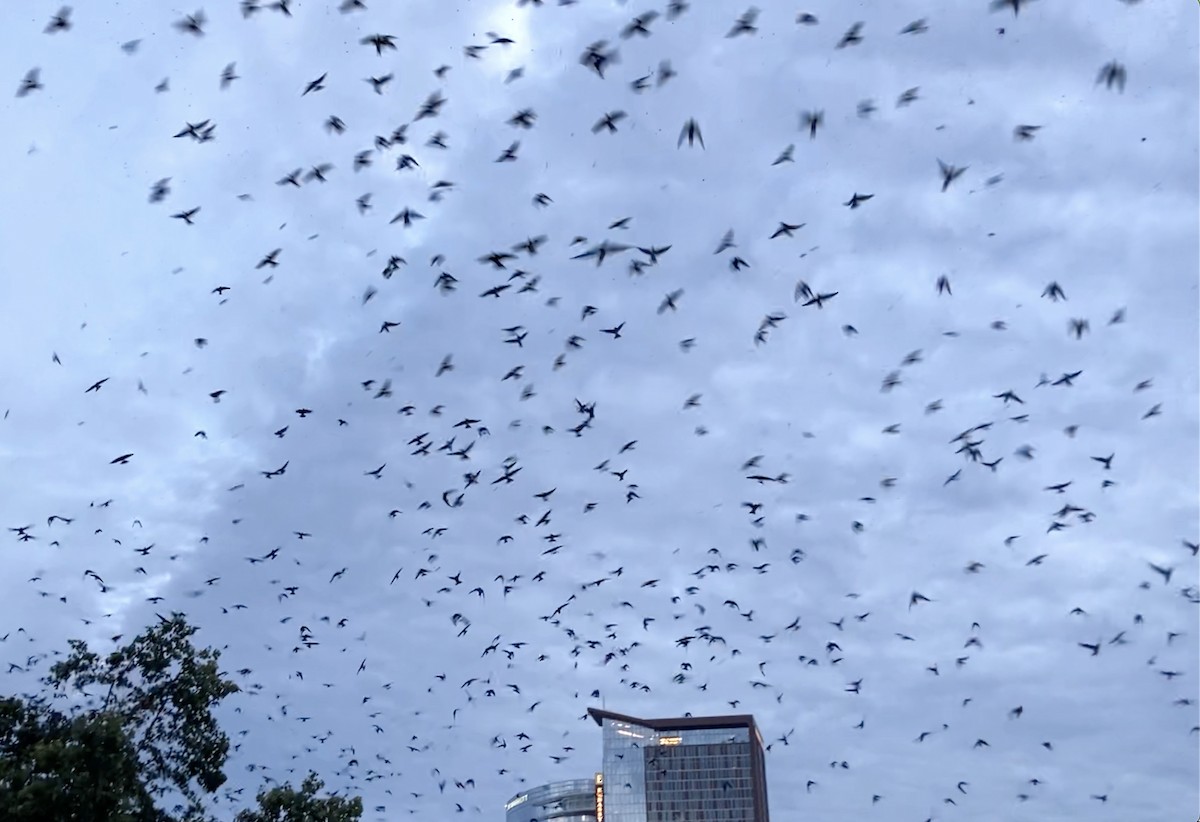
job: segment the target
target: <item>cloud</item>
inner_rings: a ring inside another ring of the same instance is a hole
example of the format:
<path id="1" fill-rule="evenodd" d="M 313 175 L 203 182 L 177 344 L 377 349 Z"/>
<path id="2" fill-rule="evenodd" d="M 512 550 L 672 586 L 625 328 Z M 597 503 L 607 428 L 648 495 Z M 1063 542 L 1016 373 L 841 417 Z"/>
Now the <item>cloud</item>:
<path id="1" fill-rule="evenodd" d="M 213 10 L 203 39 L 172 30 L 172 13 L 143 1 L 98 17 L 78 8 L 72 31 L 43 37 L 41 20 L 5 19 L 0 77 L 41 66 L 45 90 L 6 102 L 3 150 L 12 194 L 0 203 L 0 291 L 9 355 L 0 364 L 4 526 L 34 524 L 34 540 L 9 546 L 2 661 L 24 664 L 80 636 L 101 646 L 170 610 L 185 610 L 246 690 L 222 715 L 235 737 L 231 789 L 315 766 L 333 789 L 362 794 L 371 819 L 409 812 L 491 814 L 522 788 L 598 769 L 600 741 L 587 705 L 647 716 L 751 711 L 768 737 L 771 809 L 778 818 L 870 811 L 919 817 L 1002 808 L 1044 819 L 1161 818 L 1196 804 L 1194 708 L 1194 606 L 1179 591 L 1194 584 L 1197 519 L 1196 141 L 1176 125 L 1196 121 L 1195 18 L 1151 2 L 1084 17 L 1074 7 L 1032 2 L 1015 18 L 970 3 L 929 14 L 926 34 L 895 33 L 929 10 L 909 2 L 871 11 L 860 46 L 833 48 L 861 12 L 827 3 L 813 28 L 766 8 L 754 36 L 724 39 L 740 8 L 695 5 L 677 20 L 654 20 L 651 38 L 618 36 L 640 7 L 405 4 L 346 16 L 321 3 L 241 19 L 234 7 Z M 600 39 L 621 52 L 602 80 L 578 59 Z M 1129 69 L 1124 95 L 1094 85 L 1097 68 L 1115 58 Z M 542 234 L 546 244 L 497 268 L 477 260 Z M 278 186 L 281 176 L 328 162 L 327 181 Z M 214 142 L 172 138 L 185 122 L 215 121 Z M 836 296 L 819 309 L 793 299 L 798 280 Z M 379 55 L 358 40 L 372 32 L 396 34 L 398 50 Z M 688 118 L 700 123 L 706 148 L 675 145 Z M 603 260 L 570 258 L 605 241 L 631 246 Z M 937 160 L 968 168 L 943 194 Z M 433 91 L 447 98 L 437 118 L 413 119 Z M 590 129 L 612 110 L 627 112 L 614 135 Z M 799 112 L 820 109 L 825 123 L 810 140 Z M 426 216 L 408 228 L 388 222 L 406 206 Z M 170 177 L 167 202 L 146 203 L 152 183 Z M 793 238 L 768 239 L 780 221 L 805 224 Z M 222 92 L 219 73 L 232 60 L 241 78 Z M 537 114 L 527 131 L 506 122 L 526 107 Z M 1013 140 L 1020 123 L 1042 125 L 1031 142 Z M 1065 302 L 1040 297 L 1051 280 L 1067 291 Z M 841 206 L 855 192 L 876 196 L 854 211 Z M 406 144 L 375 147 L 407 123 Z M 364 77 L 395 74 L 378 96 Z M 194 227 L 168 218 L 200 205 Z M 347 123 L 344 136 L 323 128 L 331 114 Z M 654 266 L 639 248 L 670 246 Z M 1089 334 L 1068 336 L 1074 318 L 1087 318 Z M 1077 370 L 1073 385 L 1037 385 Z M 1168 585 L 1146 563 L 1175 568 Z M 274 247 L 278 268 L 253 268 Z M 678 76 L 655 84 L 662 59 Z M 712 253 L 730 228 L 737 246 Z M 494 162 L 516 140 L 516 162 Z M 324 72 L 327 89 L 300 96 Z M 795 162 L 771 164 L 790 143 Z M 656 310 L 678 288 L 677 310 Z M 1111 471 L 1089 458 L 1116 453 Z"/>

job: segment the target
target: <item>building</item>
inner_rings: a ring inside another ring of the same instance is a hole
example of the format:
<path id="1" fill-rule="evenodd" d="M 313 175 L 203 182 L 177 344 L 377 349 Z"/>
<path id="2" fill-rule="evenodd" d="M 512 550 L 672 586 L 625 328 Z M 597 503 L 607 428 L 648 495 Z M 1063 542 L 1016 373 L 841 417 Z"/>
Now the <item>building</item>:
<path id="1" fill-rule="evenodd" d="M 592 779 L 574 779 L 545 784 L 516 795 L 505 806 L 507 822 L 597 822 L 597 783 Z"/>
<path id="2" fill-rule="evenodd" d="M 603 770 L 595 782 L 597 822 L 663 822 L 769 822 L 764 749 L 761 735 L 751 715 L 643 719 L 591 708 L 589 714 L 603 730 Z"/>

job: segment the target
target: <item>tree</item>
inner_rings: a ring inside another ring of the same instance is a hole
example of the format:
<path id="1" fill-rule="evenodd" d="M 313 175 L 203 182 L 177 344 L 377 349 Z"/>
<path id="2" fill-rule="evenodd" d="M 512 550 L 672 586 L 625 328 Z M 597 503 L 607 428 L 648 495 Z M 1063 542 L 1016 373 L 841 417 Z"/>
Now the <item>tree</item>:
<path id="1" fill-rule="evenodd" d="M 0 698 L 0 820 L 102 820 L 116 822 L 163 822 L 205 819 L 204 800 L 225 782 L 224 767 L 230 743 L 211 712 L 220 701 L 239 690 L 236 684 L 223 678 L 218 669 L 219 650 L 194 648 L 190 640 L 198 629 L 188 625 L 183 614 L 174 614 L 137 636 L 131 643 L 103 657 L 90 651 L 84 641 L 71 640 L 69 657 L 55 664 L 43 680 L 52 697 Z M 170 814 L 157 806 L 167 797 L 179 800 Z M 66 702 L 64 709 L 51 704 L 51 700 Z"/>
<path id="2" fill-rule="evenodd" d="M 235 822 L 358 822 L 363 809 L 361 798 L 349 799 L 335 796 L 319 799 L 315 796 L 323 787 L 323 782 L 311 771 L 297 791 L 288 784 L 259 793 L 257 799 L 259 806 L 257 810 L 244 810 L 236 817 Z"/>
<path id="3" fill-rule="evenodd" d="M 0 818 L 17 822 L 47 819 L 146 822 L 162 819 L 155 810 L 152 797 L 138 776 L 136 754 L 114 716 L 71 718 L 38 702 L 3 697 L 0 701 Z"/>
<path id="4" fill-rule="evenodd" d="M 0 821 L 19 822 L 208 822 L 206 802 L 225 782 L 224 768 L 231 745 L 212 714 L 215 706 L 240 689 L 218 671 L 219 650 L 194 648 L 190 639 L 199 629 L 189 626 L 183 614 L 172 614 L 105 658 L 90 651 L 83 641 L 71 640 L 69 657 L 53 665 L 42 681 L 50 694 L 0 698 Z M 260 808 L 241 812 L 237 822 L 357 822 L 362 812 L 361 798 L 315 797 L 324 784 L 312 773 L 298 791 L 286 785 L 259 794 Z M 174 802 L 169 811 L 161 806 Z"/>

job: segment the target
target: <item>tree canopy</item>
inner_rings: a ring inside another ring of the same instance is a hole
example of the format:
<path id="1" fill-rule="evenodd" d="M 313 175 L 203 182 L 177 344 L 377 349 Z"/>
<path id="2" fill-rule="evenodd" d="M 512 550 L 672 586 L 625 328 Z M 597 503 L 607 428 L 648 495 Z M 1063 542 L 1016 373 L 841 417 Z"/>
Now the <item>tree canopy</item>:
<path id="1" fill-rule="evenodd" d="M 259 805 L 257 809 L 241 811 L 236 818 L 236 822 L 356 822 L 362 814 L 362 800 L 357 797 L 350 799 L 332 796 L 323 799 L 316 797 L 323 787 L 323 782 L 311 771 L 297 791 L 286 784 L 260 793 L 257 798 Z"/>
<path id="2" fill-rule="evenodd" d="M 174 614 L 142 632 L 132 642 L 103 656 L 89 650 L 85 641 L 71 640 L 69 656 L 51 666 L 41 694 L 0 697 L 0 819 L 10 822 L 57 820 L 86 822 L 198 822 L 215 819 L 210 810 L 212 797 L 227 780 L 223 770 L 230 748 L 229 738 L 220 728 L 213 712 L 220 702 L 240 689 L 219 671 L 219 651 L 211 648 L 197 649 L 190 640 L 197 631 L 182 614 Z M 361 799 L 317 798 L 324 784 L 311 772 L 298 791 L 285 784 L 259 794 L 259 809 L 242 811 L 237 822 L 353 822 L 361 815 Z"/>

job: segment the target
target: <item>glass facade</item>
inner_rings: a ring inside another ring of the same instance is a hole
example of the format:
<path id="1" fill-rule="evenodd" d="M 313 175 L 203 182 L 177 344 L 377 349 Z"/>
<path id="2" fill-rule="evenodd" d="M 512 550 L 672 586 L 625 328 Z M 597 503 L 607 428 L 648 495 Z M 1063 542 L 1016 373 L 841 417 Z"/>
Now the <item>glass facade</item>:
<path id="1" fill-rule="evenodd" d="M 749 741 L 689 742 L 646 750 L 646 784 L 647 822 L 747 822 L 754 820 L 752 768 Z"/>
<path id="2" fill-rule="evenodd" d="M 605 822 L 647 822 L 646 804 L 645 760 L 643 750 L 656 745 L 655 731 L 649 728 L 605 718 L 602 725 L 603 741 L 603 758 L 602 762 L 604 791 L 603 802 Z"/>
<path id="3" fill-rule="evenodd" d="M 768 822 L 765 771 L 761 738 L 750 718 L 711 718 L 713 727 L 703 727 L 704 719 L 688 718 L 677 720 L 640 720 L 595 711 L 592 716 L 601 723 L 603 735 L 603 814 L 606 822 Z"/>
<path id="4" fill-rule="evenodd" d="M 597 822 L 596 805 L 596 783 L 594 779 L 577 779 L 556 782 L 542 785 L 513 797 L 506 805 L 506 822 Z"/>

